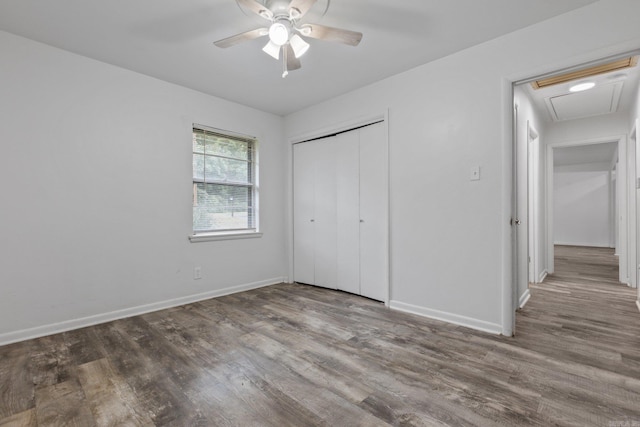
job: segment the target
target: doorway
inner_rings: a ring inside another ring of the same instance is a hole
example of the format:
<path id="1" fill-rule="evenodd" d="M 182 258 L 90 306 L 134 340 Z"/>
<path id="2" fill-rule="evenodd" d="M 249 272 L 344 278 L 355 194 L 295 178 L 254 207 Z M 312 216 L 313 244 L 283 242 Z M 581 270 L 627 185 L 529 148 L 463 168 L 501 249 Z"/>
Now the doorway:
<path id="1" fill-rule="evenodd" d="M 640 158 L 634 123 L 629 117 L 638 114 L 638 82 L 640 78 L 634 53 L 625 58 L 614 58 L 574 69 L 520 82 L 513 86 L 514 120 L 514 279 L 513 307 L 523 308 L 531 297 L 530 287 L 554 273 L 555 245 L 614 248 L 619 260 L 619 281 L 631 287 L 638 285 L 638 247 L 640 243 L 637 211 L 640 207 L 638 197 Z M 625 68 L 589 74 L 595 68 L 622 61 L 629 63 Z M 587 90 L 574 90 L 575 85 L 589 82 Z M 569 209 L 562 214 L 558 214 L 559 208 Z M 582 238 L 575 237 L 582 231 Z"/>

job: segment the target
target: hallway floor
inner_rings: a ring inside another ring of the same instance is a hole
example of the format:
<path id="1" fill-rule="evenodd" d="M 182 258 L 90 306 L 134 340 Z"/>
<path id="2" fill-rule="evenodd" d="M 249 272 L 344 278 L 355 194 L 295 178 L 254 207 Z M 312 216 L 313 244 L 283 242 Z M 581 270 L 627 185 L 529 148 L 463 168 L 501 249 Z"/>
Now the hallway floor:
<path id="1" fill-rule="evenodd" d="M 547 410 L 575 418 L 571 424 L 598 425 L 640 425 L 640 332 L 640 313 L 636 305 L 637 291 L 618 282 L 618 261 L 613 249 L 569 246 L 555 246 L 555 273 L 548 276 L 543 283 L 530 285 L 532 296 L 527 305 L 518 312 L 515 344 L 520 347 L 533 350 L 543 357 L 566 365 L 563 370 L 576 376 L 560 375 L 555 380 L 564 382 L 562 394 L 550 393 L 543 398 Z M 616 407 L 634 408 L 639 414 L 635 419 L 618 418 L 614 415 Z M 570 402 L 575 399 L 576 407 L 574 413 L 566 403 L 567 398 Z M 597 387 L 593 380 L 602 381 Z M 589 403 L 586 411 L 583 403 Z M 578 395 L 573 389 L 582 391 Z M 578 399 L 583 402 L 578 406 Z"/>

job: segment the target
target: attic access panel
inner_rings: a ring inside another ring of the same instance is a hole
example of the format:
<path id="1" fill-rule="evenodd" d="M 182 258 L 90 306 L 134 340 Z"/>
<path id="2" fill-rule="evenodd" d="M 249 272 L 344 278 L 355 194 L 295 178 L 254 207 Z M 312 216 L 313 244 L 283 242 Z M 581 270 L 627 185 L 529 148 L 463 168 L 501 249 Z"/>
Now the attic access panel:
<path id="1" fill-rule="evenodd" d="M 544 99 L 549 112 L 554 121 L 562 121 L 582 118 L 612 113 L 617 111 L 622 90 L 623 82 L 618 82 L 611 84 L 599 86 L 587 91 L 565 94 Z"/>

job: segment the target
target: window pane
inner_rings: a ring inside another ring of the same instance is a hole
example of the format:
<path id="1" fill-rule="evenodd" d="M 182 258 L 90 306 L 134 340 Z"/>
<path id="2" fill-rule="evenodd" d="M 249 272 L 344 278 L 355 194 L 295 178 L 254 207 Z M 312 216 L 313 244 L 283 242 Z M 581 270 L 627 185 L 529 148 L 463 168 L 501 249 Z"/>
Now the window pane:
<path id="1" fill-rule="evenodd" d="M 205 138 L 204 134 L 198 132 L 194 132 L 193 135 L 193 152 L 196 153 L 204 153 L 205 149 Z"/>
<path id="2" fill-rule="evenodd" d="M 242 187 L 199 183 L 194 186 L 194 191 L 193 224 L 194 231 L 201 231 L 224 230 L 253 228 L 253 207 L 250 187 Z"/>
<path id="3" fill-rule="evenodd" d="M 207 181 L 224 181 L 240 183 L 250 183 L 250 163 L 242 160 L 235 160 L 211 156 L 205 156 L 205 176 Z"/>
<path id="4" fill-rule="evenodd" d="M 198 154 L 193 154 L 193 179 L 204 180 L 205 176 L 204 172 L 205 170 L 205 162 L 204 155 Z"/>
<path id="5" fill-rule="evenodd" d="M 249 160 L 250 158 L 250 143 L 221 137 L 214 135 L 206 135 L 206 154 L 210 154 L 238 159 Z"/>

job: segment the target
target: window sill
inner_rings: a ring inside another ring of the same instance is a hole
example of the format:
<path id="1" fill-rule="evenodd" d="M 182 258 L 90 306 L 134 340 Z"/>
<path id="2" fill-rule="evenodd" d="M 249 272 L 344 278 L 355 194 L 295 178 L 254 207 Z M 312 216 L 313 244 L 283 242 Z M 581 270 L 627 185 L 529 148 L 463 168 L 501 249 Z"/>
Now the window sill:
<path id="1" fill-rule="evenodd" d="M 245 239 L 258 238 L 262 237 L 263 233 L 259 232 L 252 232 L 224 232 L 204 233 L 200 234 L 190 235 L 188 237 L 191 243 L 195 243 L 211 241 Z"/>

